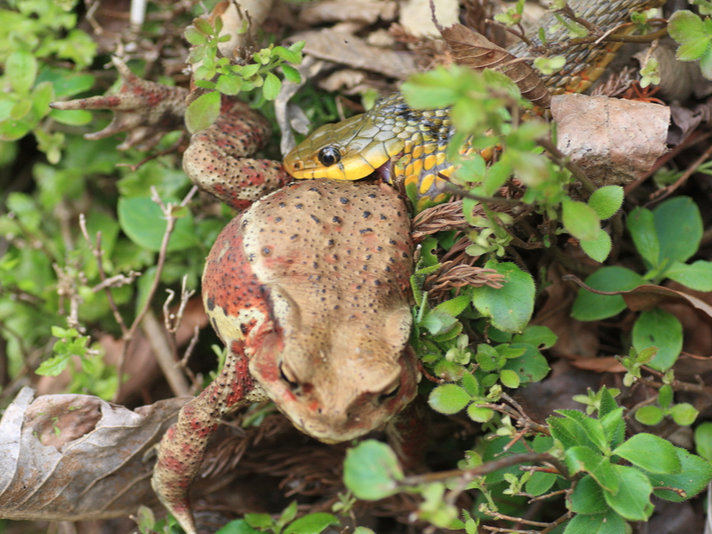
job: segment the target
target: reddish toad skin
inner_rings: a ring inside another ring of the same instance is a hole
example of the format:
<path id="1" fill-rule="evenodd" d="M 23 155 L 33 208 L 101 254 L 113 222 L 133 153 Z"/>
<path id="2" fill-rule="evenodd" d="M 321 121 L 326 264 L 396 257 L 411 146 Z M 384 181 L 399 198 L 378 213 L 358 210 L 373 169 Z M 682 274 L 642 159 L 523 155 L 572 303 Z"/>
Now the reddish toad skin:
<path id="1" fill-rule="evenodd" d="M 226 414 L 250 403 L 268 398 L 302 431 L 327 443 L 354 439 L 384 425 L 415 397 L 419 374 L 414 353 L 407 343 L 411 328 L 409 277 L 413 270 L 413 245 L 410 235 L 410 221 L 403 199 L 391 188 L 378 182 L 302 181 L 263 197 L 291 180 L 277 161 L 250 159 L 270 135 L 266 121 L 240 101 L 223 97 L 221 115 L 213 126 L 193 135 L 182 165 L 195 184 L 237 209 L 251 207 L 225 227 L 210 252 L 203 277 L 203 298 L 211 323 L 229 350 L 219 377 L 181 410 L 177 421 L 162 438 L 151 484 L 161 500 L 188 534 L 196 532 L 187 492 L 200 467 L 209 440 Z M 128 134 L 121 148 L 154 146 L 163 134 L 179 127 L 188 91 L 138 79 L 120 60 L 113 60 L 125 82 L 119 94 L 51 104 L 58 109 L 112 109 L 116 115 L 107 129 L 87 137 L 95 140 L 126 130 Z"/>

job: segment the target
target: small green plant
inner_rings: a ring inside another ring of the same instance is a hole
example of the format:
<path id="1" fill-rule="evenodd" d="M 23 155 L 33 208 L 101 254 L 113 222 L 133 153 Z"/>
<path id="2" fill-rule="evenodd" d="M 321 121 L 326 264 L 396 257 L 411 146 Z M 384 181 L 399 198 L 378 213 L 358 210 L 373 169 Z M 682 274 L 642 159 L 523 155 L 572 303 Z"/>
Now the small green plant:
<path id="1" fill-rule="evenodd" d="M 617 266 L 604 266 L 585 280 L 586 285 L 597 290 L 609 292 L 628 291 L 646 283 L 658 284 L 665 279 L 671 279 L 693 290 L 712 291 L 712 261 L 698 260 L 691 264 L 685 263 L 697 252 L 702 236 L 702 219 L 698 208 L 691 198 L 681 196 L 667 200 L 654 209 L 636 208 L 628 215 L 627 226 L 635 246 L 642 259 L 646 272 L 642 276 L 628 268 Z M 657 346 L 657 351 L 647 364 L 652 368 L 664 372 L 674 364 L 681 352 L 683 339 L 682 325 L 675 316 L 658 307 L 653 307 L 642 312 L 635 322 L 632 334 L 632 345 L 639 355 L 650 346 Z M 595 294 L 582 288 L 574 304 L 572 314 L 576 319 L 584 321 L 602 320 L 616 315 L 628 307 L 622 296 Z"/>
<path id="2" fill-rule="evenodd" d="M 346 458 L 344 479 L 350 490 L 360 499 L 375 500 L 403 491 L 420 494 L 423 499 L 418 516 L 438 526 L 448 528 L 464 528 L 473 533 L 479 521 L 468 514 L 458 517 L 459 512 L 452 504 L 461 491 L 478 488 L 485 496 L 478 510 L 478 517 L 505 518 L 497 495 L 534 498 L 550 493 L 565 493 L 568 513 L 550 525 L 565 524 L 565 534 L 595 532 L 615 534 L 626 531 L 626 521 L 646 521 L 653 511 L 651 496 L 675 502 L 685 500 L 700 492 L 712 477 L 712 467 L 707 461 L 684 450 L 657 436 L 641 432 L 625 440 L 624 410 L 615 403 L 614 392 L 604 388 L 585 397 L 589 415 L 575 410 L 558 410 L 536 431 L 519 440 L 511 441 L 511 435 L 499 432 L 490 438 L 482 456 L 472 452 L 459 470 L 424 476 L 406 476 L 402 471 L 392 450 L 382 443 L 367 441 L 350 450 Z M 706 429 L 699 433 L 701 443 L 708 443 Z"/>
<path id="3" fill-rule="evenodd" d="M 268 514 L 247 513 L 243 519 L 232 521 L 220 529 L 217 534 L 256 534 L 260 532 L 270 532 L 274 534 L 318 534 L 330 526 L 339 525 L 339 521 L 334 515 L 326 513 L 314 513 L 295 519 L 298 510 L 296 501 L 294 501 L 275 518 Z"/>
<path id="4" fill-rule="evenodd" d="M 32 132 L 38 143 L 38 148 L 46 154 L 50 163 L 58 163 L 65 140 L 64 133 L 51 131 L 52 121 L 73 126 L 84 125 L 91 121 L 91 114 L 83 110 L 65 113 L 50 110 L 48 104 L 58 98 L 69 97 L 87 90 L 94 84 L 94 76 L 76 73 L 90 64 L 96 52 L 96 43 L 83 31 L 77 28 L 77 15 L 72 11 L 77 1 L 56 2 L 49 0 L 17 0 L 16 5 L 17 11 L 0 8 L 0 18 L 4 21 L 0 30 L 0 64 L 4 65 L 4 72 L 0 79 L 0 85 L 4 88 L 0 93 L 0 141 L 15 141 Z M 52 66 L 48 60 L 54 58 L 65 59 L 74 63 L 75 70 L 65 67 Z"/>
<path id="5" fill-rule="evenodd" d="M 685 10 L 678 10 L 669 18 L 668 31 L 670 35 L 680 46 L 677 51 L 676 58 L 681 61 L 699 61 L 702 74 L 706 79 L 712 79 L 712 27 L 712 20 L 708 17 L 702 18 L 693 12 Z"/>
<path id="6" fill-rule="evenodd" d="M 211 91 L 198 97 L 188 107 L 186 114 L 186 125 L 191 133 L 204 129 L 215 121 L 220 111 L 220 94 L 232 96 L 261 88 L 261 96 L 266 100 L 273 100 L 278 96 L 282 82 L 273 71 L 279 69 L 287 80 L 296 83 L 302 81 L 299 72 L 287 63 L 300 64 L 302 59 L 301 51 L 305 44 L 303 40 L 288 47 L 270 45 L 252 54 L 253 63 L 231 61 L 228 57 L 218 57 L 218 44 L 230 40 L 230 34 L 221 34 L 223 27 L 222 18 L 217 16 L 213 27 L 205 18 L 198 18 L 193 21 L 193 25 L 186 30 L 185 37 L 193 46 L 188 58 L 189 63 L 196 66 L 193 79 L 196 86 Z"/>

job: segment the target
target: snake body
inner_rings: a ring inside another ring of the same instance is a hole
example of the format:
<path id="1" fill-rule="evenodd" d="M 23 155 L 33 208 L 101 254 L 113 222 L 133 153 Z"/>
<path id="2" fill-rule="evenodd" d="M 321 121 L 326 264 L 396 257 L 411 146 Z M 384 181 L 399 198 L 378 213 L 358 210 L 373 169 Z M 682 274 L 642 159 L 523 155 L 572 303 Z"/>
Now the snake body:
<path id="1" fill-rule="evenodd" d="M 341 180 L 359 180 L 377 171 L 388 180 L 404 181 L 406 188 L 417 191 L 416 213 L 445 199 L 438 173 L 449 177 L 454 167 L 445 155 L 448 143 L 454 134 L 449 108 L 424 110 L 410 108 L 398 92 L 382 98 L 367 112 L 335 124 L 329 124 L 319 128 L 287 155 L 283 167 L 296 179 L 325 178 Z M 604 71 L 622 44 L 610 43 L 595 44 L 585 43 L 566 47 L 566 65 L 558 72 L 541 78 L 554 94 L 585 91 Z M 665 0 L 573 0 L 568 3 L 576 14 L 607 32 L 628 21 L 632 12 L 661 5 Z M 538 28 L 545 28 L 548 43 L 564 42 L 567 29 L 557 21 L 554 13 L 547 13 L 527 37 L 536 46 L 542 46 Z M 509 52 L 518 57 L 528 55 L 528 48 L 523 42 L 508 48 Z M 460 153 L 470 151 L 466 143 Z"/>

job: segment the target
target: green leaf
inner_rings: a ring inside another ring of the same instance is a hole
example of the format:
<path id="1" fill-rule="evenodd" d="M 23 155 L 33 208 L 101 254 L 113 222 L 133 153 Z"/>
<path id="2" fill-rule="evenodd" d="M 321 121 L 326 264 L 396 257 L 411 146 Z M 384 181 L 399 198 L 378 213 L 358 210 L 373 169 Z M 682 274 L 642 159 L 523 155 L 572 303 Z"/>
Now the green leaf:
<path id="1" fill-rule="evenodd" d="M 438 386 L 431 391 L 428 401 L 429 405 L 435 410 L 444 414 L 453 414 L 462 410 L 473 398 L 461 387 L 455 384 L 444 384 Z"/>
<path id="2" fill-rule="evenodd" d="M 506 369 L 503 369 L 500 373 L 500 382 L 505 386 L 509 388 L 518 388 L 521 382 L 518 374 L 514 371 Z"/>
<path id="3" fill-rule="evenodd" d="M 529 480 L 525 483 L 525 491 L 531 495 L 536 496 L 542 495 L 549 491 L 558 478 L 558 476 L 553 473 L 534 472 Z"/>
<path id="4" fill-rule="evenodd" d="M 269 528 L 273 526 L 274 522 L 272 518 L 269 514 L 263 513 L 246 513 L 244 517 L 249 526 L 257 528 Z"/>
<path id="5" fill-rule="evenodd" d="M 520 332 L 525 328 L 531 318 L 534 305 L 535 287 L 533 279 L 530 274 L 523 272 L 516 264 L 508 262 L 500 263 L 494 260 L 489 260 L 484 267 L 493 269 L 504 276 L 503 287 L 499 289 L 495 289 L 488 286 L 473 288 L 473 305 L 483 315 L 490 318 L 493 326 L 502 331 L 515 333 Z"/>
<path id="6" fill-rule="evenodd" d="M 470 303 L 471 299 L 468 295 L 461 295 L 447 301 L 443 302 L 434 308 L 436 310 L 447 314 L 453 317 L 457 317 L 459 315 L 467 308 Z"/>
<path id="7" fill-rule="evenodd" d="M 703 38 L 707 35 L 702 19 L 697 15 L 690 11 L 686 10 L 677 10 L 669 19 L 669 25 L 668 32 L 671 37 L 679 43 L 683 43 Z"/>
<path id="8" fill-rule="evenodd" d="M 35 372 L 37 374 L 43 376 L 58 376 L 67 366 L 70 360 L 69 355 L 59 355 L 50 358 L 42 362 Z"/>
<path id="9" fill-rule="evenodd" d="M 649 347 L 654 346 L 658 348 L 657 353 L 648 364 L 653 369 L 665 371 L 673 366 L 682 349 L 683 337 L 682 326 L 679 320 L 673 315 L 659 308 L 643 311 L 635 323 L 632 333 L 632 345 L 638 353 Z"/>
<path id="10" fill-rule="evenodd" d="M 215 87 L 220 93 L 228 95 L 236 95 L 239 93 L 242 86 L 242 79 L 237 76 L 233 75 L 220 75 L 215 86 Z"/>
<path id="11" fill-rule="evenodd" d="M 581 240 L 589 241 L 598 239 L 600 227 L 600 220 L 595 210 L 585 203 L 566 199 L 562 202 L 563 214 L 562 213 L 564 227 L 571 235 Z"/>
<path id="12" fill-rule="evenodd" d="M 28 98 L 25 98 L 14 104 L 10 112 L 10 117 L 17 120 L 23 118 L 29 113 L 33 106 L 32 100 Z M 31 120 L 33 118 L 27 118 Z"/>
<path id="13" fill-rule="evenodd" d="M 125 198 L 121 197 L 118 202 L 118 217 L 121 228 L 132 241 L 141 247 L 153 251 L 159 251 L 167 226 L 167 222 L 163 217 L 162 209 L 148 197 L 141 197 Z M 169 241 L 167 251 L 183 250 L 199 244 L 194 231 L 193 216 L 189 213 L 184 217 L 178 219 Z"/>
<path id="14" fill-rule="evenodd" d="M 690 264 L 686 264 L 676 261 L 671 264 L 670 268 L 665 271 L 665 276 L 695 291 L 708 292 L 712 291 L 712 262 L 703 260 L 699 260 Z"/>
<path id="15" fill-rule="evenodd" d="M 585 472 L 591 475 L 607 494 L 613 494 L 617 493 L 619 489 L 620 479 L 609 460 L 602 455 L 585 446 L 577 446 L 566 449 L 565 453 L 565 462 L 572 475 L 581 472 Z"/>
<path id="16" fill-rule="evenodd" d="M 457 96 L 455 89 L 447 84 L 449 74 L 442 68 L 436 68 L 435 70 L 425 73 L 411 76 L 408 81 L 402 84 L 400 88 L 407 102 L 411 107 L 429 109 L 441 108 L 449 106 L 453 104 Z"/>
<path id="17" fill-rule="evenodd" d="M 8 56 L 5 65 L 5 78 L 16 92 L 22 95 L 27 94 L 34 83 L 37 75 L 38 66 L 37 61 L 31 52 L 24 50 L 17 50 Z"/>
<path id="18" fill-rule="evenodd" d="M 91 112 L 84 110 L 52 110 L 49 114 L 50 117 L 60 123 L 73 126 L 81 126 L 90 123 L 93 119 Z"/>
<path id="19" fill-rule="evenodd" d="M 619 408 L 615 400 L 615 396 L 621 392 L 619 390 L 613 389 L 613 390 L 603 386 L 601 390 L 601 400 L 599 414 L 599 418 L 603 419 L 602 418 L 615 411 Z"/>
<path id="20" fill-rule="evenodd" d="M 185 119 L 186 126 L 191 134 L 204 130 L 213 124 L 219 115 L 221 98 L 219 92 L 214 91 L 202 95 L 192 102 L 186 110 Z"/>
<path id="21" fill-rule="evenodd" d="M 664 416 L 664 412 L 660 408 L 656 406 L 644 406 L 635 411 L 635 416 L 636 420 L 643 424 L 650 426 L 654 426 L 661 422 Z"/>
<path id="22" fill-rule="evenodd" d="M 651 483 L 656 487 L 668 487 L 683 490 L 683 496 L 670 490 L 656 489 L 654 493 L 657 497 L 669 501 L 676 502 L 680 502 L 696 495 L 705 488 L 712 478 L 712 465 L 706 460 L 690 453 L 684 449 L 676 447 L 676 451 L 681 464 L 681 469 L 680 473 L 672 475 L 665 475 L 661 474 L 649 475 Z"/>
<path id="23" fill-rule="evenodd" d="M 295 520 L 284 529 L 283 534 L 319 534 L 329 526 L 334 525 L 339 525 L 340 522 L 334 515 L 326 513 L 312 513 Z"/>
<path id="24" fill-rule="evenodd" d="M 694 61 L 702 58 L 702 56 L 706 54 L 709 49 L 710 41 L 707 37 L 706 39 L 700 39 L 695 41 L 691 41 L 680 46 L 676 53 L 676 58 L 680 61 Z"/>
<path id="25" fill-rule="evenodd" d="M 270 72 L 266 75 L 262 89 L 264 98 L 269 101 L 276 99 L 280 91 L 281 85 L 281 81 L 275 74 Z"/>
<path id="26" fill-rule="evenodd" d="M 365 500 L 378 500 L 390 496 L 397 492 L 397 482 L 403 479 L 404 475 L 393 450 L 386 444 L 373 440 L 367 440 L 348 450 L 344 464 L 344 482 L 357 498 Z"/>
<path id="27" fill-rule="evenodd" d="M 632 521 L 646 521 L 651 515 L 654 509 L 650 501 L 650 495 L 652 491 L 652 486 L 647 476 L 637 469 L 629 466 L 611 465 L 620 482 L 619 490 L 614 493 L 604 490 L 604 497 L 608 505 L 625 519 Z"/>
<path id="28" fill-rule="evenodd" d="M 244 519 L 240 519 L 229 522 L 217 531 L 216 534 L 260 534 L 260 531 L 250 526 Z M 270 522 L 271 525 L 271 519 Z"/>
<path id="29" fill-rule="evenodd" d="M 208 40 L 207 36 L 194 27 L 190 26 L 184 31 L 184 37 L 191 45 L 195 45 L 206 44 Z"/>
<path id="30" fill-rule="evenodd" d="M 630 214 L 627 219 L 627 226 L 637 250 L 640 255 L 646 260 L 648 268 L 657 267 L 660 256 L 660 246 L 655 227 L 653 212 L 644 208 L 636 207 Z"/>
<path id="31" fill-rule="evenodd" d="M 301 55 L 298 51 L 285 48 L 281 46 L 276 46 L 271 52 L 273 56 L 279 57 L 285 61 L 295 64 L 299 64 L 301 60 Z"/>
<path id="32" fill-rule="evenodd" d="M 593 208 L 600 219 L 605 220 L 611 217 L 621 208 L 624 197 L 624 189 L 620 186 L 613 185 L 602 187 L 593 192 L 588 201 L 588 205 Z"/>
<path id="33" fill-rule="evenodd" d="M 673 392 L 672 387 L 668 384 L 664 384 L 660 389 L 658 393 L 658 404 L 664 409 L 669 408 L 672 403 L 673 397 Z"/>
<path id="34" fill-rule="evenodd" d="M 588 440 L 585 435 L 582 429 L 573 421 L 567 419 L 551 416 L 546 421 L 549 426 L 552 437 L 560 441 L 565 448 L 570 448 L 578 445 Z"/>
<path id="35" fill-rule="evenodd" d="M 592 293 L 584 289 L 580 289 L 572 309 L 572 316 L 576 319 L 582 321 L 593 321 L 610 318 L 628 307 L 620 295 L 611 296 Z M 603 291 L 623 291 L 633 289 L 638 286 L 645 283 L 644 279 L 632 270 L 623 267 L 613 266 L 607 266 L 600 269 L 590 276 L 586 278 L 585 283 L 592 288 Z"/>
<path id="36" fill-rule="evenodd" d="M 696 427 L 694 434 L 694 438 L 697 454 L 708 461 L 712 460 L 712 422 L 704 422 Z"/>
<path id="37" fill-rule="evenodd" d="M 609 509 L 603 497 L 603 490 L 590 475 L 584 475 L 578 482 L 575 489 L 570 498 L 571 503 L 570 510 L 578 514 L 600 514 L 605 512 Z"/>
<path id="38" fill-rule="evenodd" d="M 676 260 L 684 262 L 694 255 L 699 247 L 703 231 L 703 224 L 698 207 L 691 198 L 684 196 L 678 196 L 670 199 L 660 204 L 653 212 L 656 232 L 660 243 L 660 256 L 658 265 L 665 261 L 669 264 Z"/>
<path id="39" fill-rule="evenodd" d="M 38 84 L 47 81 L 51 83 L 54 89 L 55 99 L 61 99 L 68 98 L 88 90 L 94 85 L 95 77 L 88 74 L 76 74 L 67 69 L 55 69 L 43 68 L 37 79 Z"/>
<path id="40" fill-rule="evenodd" d="M 513 341 L 517 343 L 524 343 L 532 345 L 539 349 L 546 349 L 554 346 L 558 340 L 558 336 L 551 331 L 548 327 L 535 325 L 529 325 L 522 334 L 518 334 L 514 336 Z"/>
<path id="41" fill-rule="evenodd" d="M 602 410 L 599 411 L 599 420 L 603 428 L 606 439 L 610 444 L 611 447 L 616 447 L 625 440 L 625 422 L 623 418 L 623 413 L 624 409 L 622 407 L 618 407 L 611 411 L 605 412 Z"/>
<path id="42" fill-rule="evenodd" d="M 670 415 L 677 424 L 681 426 L 688 426 L 694 423 L 699 413 L 690 403 L 680 403 L 673 406 L 670 411 Z"/>
<path id="43" fill-rule="evenodd" d="M 297 84 L 301 82 L 301 76 L 298 70 L 288 65 L 281 65 L 280 67 L 286 80 L 293 83 L 297 83 Z"/>
<path id="44" fill-rule="evenodd" d="M 140 505 L 138 509 L 137 516 L 137 523 L 139 530 L 142 534 L 149 534 L 153 530 L 155 523 L 155 517 L 152 510 L 148 506 Z"/>
<path id="45" fill-rule="evenodd" d="M 609 450 L 609 445 L 602 425 L 600 421 L 592 418 L 577 410 L 556 410 L 556 412 L 579 425 L 592 444 L 601 452 L 605 452 Z M 586 445 L 588 443 L 580 443 Z"/>
<path id="46" fill-rule="evenodd" d="M 533 345 L 522 343 L 511 343 L 510 349 L 525 349 L 524 353 L 520 356 L 508 359 L 502 368 L 504 370 L 510 370 L 516 372 L 519 377 L 521 383 L 528 383 L 537 382 L 543 379 L 549 373 L 550 368 L 546 359 Z"/>
<path id="47" fill-rule="evenodd" d="M 475 403 L 468 405 L 467 412 L 469 418 L 476 422 L 482 423 L 486 423 L 490 421 L 494 415 L 494 410 L 490 408 L 478 406 Z"/>
<path id="48" fill-rule="evenodd" d="M 14 141 L 20 139 L 29 133 L 35 125 L 25 120 L 20 120 L 8 119 L 6 120 L 0 121 L 0 141 Z"/>
<path id="49" fill-rule="evenodd" d="M 577 515 L 568 522 L 563 534 L 622 534 L 627 532 L 627 526 L 625 521 L 615 512 L 609 509 L 607 513 L 591 515 Z"/>
<path id="50" fill-rule="evenodd" d="M 599 227 L 597 238 L 592 240 L 580 240 L 581 247 L 587 255 L 597 262 L 602 263 L 608 256 L 612 248 L 612 241 L 608 233 Z"/>
<path id="51" fill-rule="evenodd" d="M 677 456 L 675 448 L 670 442 L 652 434 L 644 433 L 640 433 L 633 436 L 613 451 L 614 454 L 622 457 L 634 465 L 652 473 L 675 474 L 680 472 L 681 464 Z"/>

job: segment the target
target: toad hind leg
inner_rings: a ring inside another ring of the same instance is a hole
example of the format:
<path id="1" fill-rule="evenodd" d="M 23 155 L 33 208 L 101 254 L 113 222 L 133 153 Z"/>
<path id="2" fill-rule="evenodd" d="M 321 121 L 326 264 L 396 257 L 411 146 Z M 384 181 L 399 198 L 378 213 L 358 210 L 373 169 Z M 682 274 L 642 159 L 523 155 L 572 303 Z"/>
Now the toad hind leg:
<path id="1" fill-rule="evenodd" d="M 172 514 L 187 534 L 196 534 L 197 530 L 190 507 L 188 491 L 191 483 L 199 471 L 209 440 L 215 432 L 221 419 L 227 414 L 248 404 L 266 399 L 264 392 L 253 380 L 248 370 L 247 359 L 244 355 L 244 345 L 242 341 L 233 341 L 221 373 L 203 392 L 183 407 L 176 421 L 164 436 L 160 444 L 158 458 L 151 482 L 154 489 L 162 503 Z"/>

